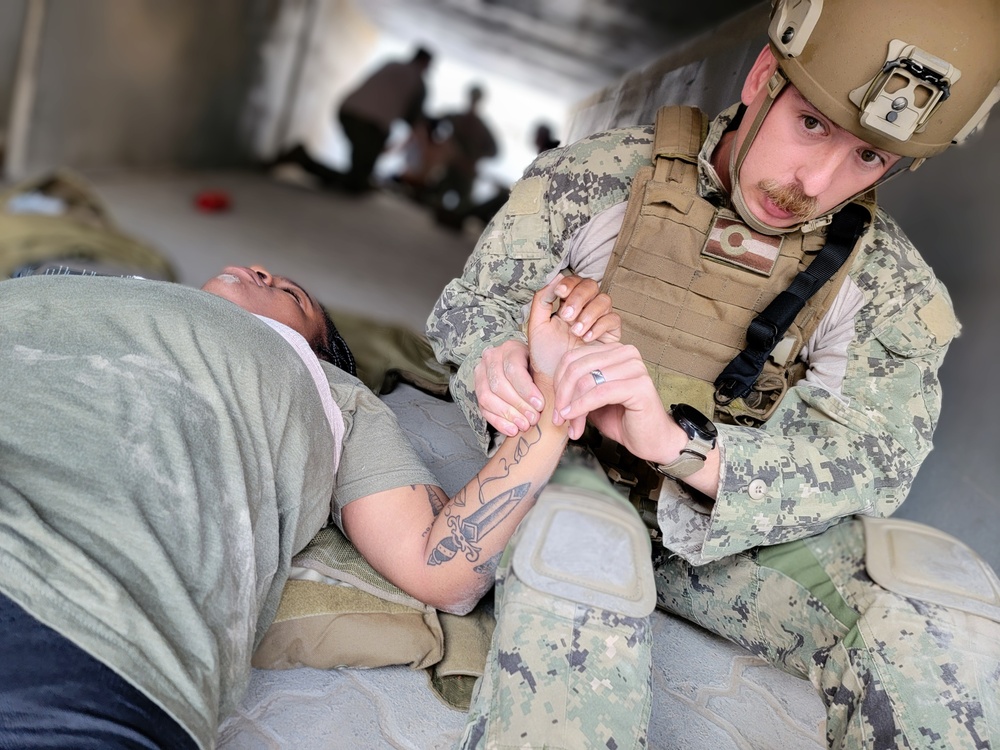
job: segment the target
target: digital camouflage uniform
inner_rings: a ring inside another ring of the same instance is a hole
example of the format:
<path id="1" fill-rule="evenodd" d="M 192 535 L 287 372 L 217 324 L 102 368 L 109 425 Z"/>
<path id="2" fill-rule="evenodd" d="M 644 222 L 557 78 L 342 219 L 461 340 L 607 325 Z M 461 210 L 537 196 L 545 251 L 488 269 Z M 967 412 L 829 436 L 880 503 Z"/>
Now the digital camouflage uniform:
<path id="1" fill-rule="evenodd" d="M 657 510 L 665 550 L 654 551 L 657 605 L 732 640 L 788 672 L 811 680 L 827 707 L 827 736 L 830 747 L 984 748 L 999 735 L 1000 624 L 985 618 L 898 595 L 876 585 L 866 571 L 862 516 L 888 516 L 904 501 L 916 472 L 929 450 L 941 403 L 937 370 L 958 327 L 947 292 L 893 220 L 880 210 L 848 274 L 864 296 L 847 353 L 847 368 L 839 396 L 803 381 L 789 389 L 774 415 L 760 428 L 718 424 L 721 468 L 718 496 L 710 515 L 690 502 L 681 485 L 668 479 Z M 651 126 L 613 130 L 540 155 L 514 189 L 508 206 L 488 225 L 461 276 L 446 287 L 428 322 L 428 334 L 440 360 L 455 365 L 451 389 L 486 449 L 489 433 L 475 401 L 473 370 L 485 348 L 522 336 L 522 311 L 534 292 L 566 266 L 569 241 L 597 214 L 627 200 L 632 176 L 650 161 L 653 130 Z M 619 689 L 634 690 L 648 659 L 648 629 L 643 622 L 620 622 L 613 654 L 577 648 L 615 616 L 512 588 L 503 564 L 498 574 L 498 626 L 492 659 L 475 700 L 464 742 L 467 747 L 645 747 L 645 724 L 641 700 L 631 712 L 608 715 L 609 696 Z M 701 195 L 723 206 L 728 201 L 708 159 L 735 113 L 735 107 L 714 119 L 699 158 Z M 582 725 L 580 717 L 594 718 L 601 731 Z M 553 709 L 553 693 L 567 706 Z"/>

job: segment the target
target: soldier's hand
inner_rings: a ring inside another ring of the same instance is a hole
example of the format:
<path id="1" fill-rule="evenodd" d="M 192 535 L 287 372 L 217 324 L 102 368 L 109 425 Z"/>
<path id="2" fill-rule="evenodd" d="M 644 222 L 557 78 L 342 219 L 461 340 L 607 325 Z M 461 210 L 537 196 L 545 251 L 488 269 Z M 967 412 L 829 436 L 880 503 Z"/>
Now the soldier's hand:
<path id="1" fill-rule="evenodd" d="M 528 348 L 526 344 L 517 340 L 510 340 L 498 346 L 486 349 L 474 372 L 475 387 L 478 403 L 484 419 L 499 432 L 508 436 L 513 436 L 535 424 L 544 405 L 542 393 L 535 385 L 530 374 Z"/>
<path id="2" fill-rule="evenodd" d="M 532 380 L 528 347 L 520 341 L 510 340 L 498 346 L 486 349 L 474 371 L 475 389 L 480 410 L 485 420 L 503 435 L 512 436 L 536 423 L 544 406 L 543 394 Z M 549 337 L 548 345 L 553 347 L 552 357 L 543 357 L 555 361 L 568 349 L 586 342 L 617 342 L 621 335 L 621 318 L 611 311 L 611 297 L 600 293 L 597 282 L 576 276 L 558 276 L 535 295 L 534 306 L 544 297 L 544 314 L 536 312 L 536 331 L 544 319 L 551 316 L 554 303 L 559 299 L 558 318 L 567 326 L 569 336 L 552 336 L 555 326 L 544 326 Z M 552 366 L 543 363 L 546 374 L 551 374 Z"/>
<path id="3" fill-rule="evenodd" d="M 612 343 L 621 339 L 621 321 L 619 316 L 611 311 L 611 298 L 606 294 L 600 293 L 597 282 L 577 276 L 557 277 L 554 288 L 554 293 L 561 301 L 558 311 L 559 318 L 569 324 L 571 332 L 585 342 L 595 342 Z"/>
<path id="4" fill-rule="evenodd" d="M 662 436 L 670 429 L 671 422 L 636 347 L 615 343 L 590 345 L 574 349 L 563 357 L 555 373 L 555 422 L 566 421 L 570 423 L 569 436 L 575 439 L 582 434 L 584 422 L 588 420 L 605 436 L 623 445 L 639 458 L 657 459 Z"/>

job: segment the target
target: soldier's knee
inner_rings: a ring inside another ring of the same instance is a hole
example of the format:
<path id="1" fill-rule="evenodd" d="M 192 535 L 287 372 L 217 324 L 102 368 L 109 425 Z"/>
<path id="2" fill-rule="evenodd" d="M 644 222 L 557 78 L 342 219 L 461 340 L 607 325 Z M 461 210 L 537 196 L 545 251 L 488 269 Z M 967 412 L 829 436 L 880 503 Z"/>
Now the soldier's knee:
<path id="1" fill-rule="evenodd" d="M 883 588 L 903 597 L 969 613 L 1000 622 L 1000 581 L 994 571 L 968 546 L 943 532 L 922 524 L 894 518 L 878 519 L 864 517 L 863 521 L 865 532 L 866 568 L 872 579 Z"/>
<path id="2" fill-rule="evenodd" d="M 512 572 L 527 586 L 543 594 L 636 618 L 647 617 L 654 609 L 656 598 L 651 561 L 651 547 L 648 531 L 632 508 L 619 500 L 586 488 L 549 484 L 513 540 Z"/>

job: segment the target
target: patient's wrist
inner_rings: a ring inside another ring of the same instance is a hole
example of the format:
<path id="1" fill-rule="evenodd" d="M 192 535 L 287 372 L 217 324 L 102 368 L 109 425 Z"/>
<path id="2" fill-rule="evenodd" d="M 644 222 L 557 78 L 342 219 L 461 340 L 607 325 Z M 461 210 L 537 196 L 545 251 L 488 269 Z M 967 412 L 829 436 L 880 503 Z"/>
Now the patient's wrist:
<path id="1" fill-rule="evenodd" d="M 549 395 L 553 395 L 555 391 L 554 385 L 552 377 L 543 373 L 533 371 L 531 374 L 534 383 L 542 393 L 547 400 Z"/>
<path id="2" fill-rule="evenodd" d="M 552 377 L 539 373 L 533 373 L 533 382 L 540 392 L 543 400 L 543 408 L 539 410 L 539 422 L 544 421 L 551 422 L 555 411 L 555 403 L 556 399 L 554 383 Z"/>

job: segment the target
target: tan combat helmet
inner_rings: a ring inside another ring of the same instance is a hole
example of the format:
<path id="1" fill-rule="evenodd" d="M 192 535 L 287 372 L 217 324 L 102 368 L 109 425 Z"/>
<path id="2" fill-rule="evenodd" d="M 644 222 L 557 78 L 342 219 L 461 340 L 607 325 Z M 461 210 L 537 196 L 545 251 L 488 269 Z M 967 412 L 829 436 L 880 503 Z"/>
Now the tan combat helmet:
<path id="1" fill-rule="evenodd" d="M 775 0 L 768 32 L 774 54 L 787 78 L 815 107 L 841 127 L 877 147 L 905 156 L 924 158 L 940 154 L 953 143 L 961 142 L 982 123 L 1000 94 L 1000 2 L 992 0 Z"/>
<path id="2" fill-rule="evenodd" d="M 768 34 L 779 69 L 768 85 L 769 94 L 738 154 L 732 155 L 735 176 L 768 109 L 788 81 L 825 116 L 866 143 L 907 158 L 894 172 L 916 168 L 925 160 L 964 140 L 985 122 L 991 108 L 1000 98 L 1000 0 L 773 0 Z M 732 196 L 742 215 L 753 225 L 760 224 L 747 215 L 738 187 Z M 758 226 L 768 233 L 787 231 Z"/>

